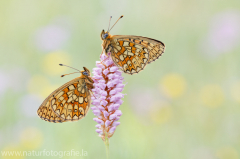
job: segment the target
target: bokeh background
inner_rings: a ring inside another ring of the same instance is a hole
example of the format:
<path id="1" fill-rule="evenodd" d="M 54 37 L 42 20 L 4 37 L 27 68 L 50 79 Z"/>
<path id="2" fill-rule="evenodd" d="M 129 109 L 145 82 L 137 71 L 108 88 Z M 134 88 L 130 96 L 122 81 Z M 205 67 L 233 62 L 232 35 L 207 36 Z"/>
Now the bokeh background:
<path id="1" fill-rule="evenodd" d="M 161 58 L 147 66 L 144 71 L 132 76 L 124 74 L 126 86 L 123 92 L 127 94 L 120 109 L 123 113 L 118 126 L 114 135 L 110 140 L 110 157 L 116 159 L 146 159 L 236 159 L 240 158 L 240 62 L 240 0 L 147 0 L 100 0 L 85 1 L 81 0 L 0 0 L 0 6 L 0 150 L 5 151 L 44 151 L 69 151 L 73 149 L 77 151 L 87 151 L 88 157 L 62 157 L 66 158 L 106 158 L 105 148 L 104 144 L 95 131 L 94 114 L 90 111 L 86 118 L 77 122 L 57 124 L 49 123 L 38 118 L 36 111 L 45 98 L 54 90 L 63 84 L 78 76 L 77 74 L 59 78 L 62 74 L 74 72 L 73 70 L 57 65 L 61 63 L 80 69 L 84 66 L 92 70 L 99 59 L 101 48 L 100 32 L 107 29 L 109 16 L 113 16 L 112 23 L 116 21 L 120 15 L 125 15 L 112 30 L 111 35 L 136 35 L 150 37 L 166 43 L 166 50 Z M 0 157 L 3 158 L 26 159 L 43 157 L 24 156 Z M 57 156 L 51 156 L 50 158 L 60 158 Z"/>

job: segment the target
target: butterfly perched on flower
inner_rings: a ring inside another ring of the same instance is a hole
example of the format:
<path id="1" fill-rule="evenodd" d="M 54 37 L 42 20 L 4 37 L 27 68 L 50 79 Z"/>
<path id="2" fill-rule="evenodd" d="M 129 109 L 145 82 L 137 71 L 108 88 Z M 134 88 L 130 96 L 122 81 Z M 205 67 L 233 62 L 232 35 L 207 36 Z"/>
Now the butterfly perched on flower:
<path id="1" fill-rule="evenodd" d="M 124 72 L 131 75 L 139 72 L 144 69 L 146 65 L 156 60 L 157 59 L 164 53 L 165 47 L 164 43 L 160 41 L 146 37 L 129 35 L 111 35 L 109 32 L 118 21 L 118 20 L 122 18 L 124 16 L 121 16 L 115 23 L 111 28 L 110 30 L 106 31 L 106 33 L 103 29 L 100 35 L 100 36 L 103 41 L 102 46 L 103 50 L 106 54 L 109 52 L 111 52 L 110 56 L 116 65 Z M 111 21 L 111 16 L 110 19 Z"/>
<path id="2" fill-rule="evenodd" d="M 42 119 L 46 121 L 55 123 L 71 121 L 76 121 L 81 119 L 86 116 L 87 113 L 90 107 L 91 101 L 91 95 L 90 93 L 93 88 L 93 84 L 94 82 L 90 76 L 90 71 L 85 67 L 83 67 L 85 71 L 81 71 L 77 70 L 81 73 L 80 77 L 78 77 L 68 82 L 60 87 L 49 95 L 42 103 L 37 111 L 38 116 Z M 59 65 L 63 66 L 62 64 Z M 63 74 L 62 77 L 64 76 Z"/>

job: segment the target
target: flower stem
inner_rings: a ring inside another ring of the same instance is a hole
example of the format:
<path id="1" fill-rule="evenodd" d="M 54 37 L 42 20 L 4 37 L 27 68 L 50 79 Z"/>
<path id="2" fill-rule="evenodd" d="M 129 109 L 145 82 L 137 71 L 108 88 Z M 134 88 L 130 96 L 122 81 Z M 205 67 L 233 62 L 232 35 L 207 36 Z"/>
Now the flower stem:
<path id="1" fill-rule="evenodd" d="M 106 153 L 107 159 L 109 159 L 109 139 L 107 135 L 107 133 L 105 133 L 105 141 L 104 141 L 106 149 Z"/>

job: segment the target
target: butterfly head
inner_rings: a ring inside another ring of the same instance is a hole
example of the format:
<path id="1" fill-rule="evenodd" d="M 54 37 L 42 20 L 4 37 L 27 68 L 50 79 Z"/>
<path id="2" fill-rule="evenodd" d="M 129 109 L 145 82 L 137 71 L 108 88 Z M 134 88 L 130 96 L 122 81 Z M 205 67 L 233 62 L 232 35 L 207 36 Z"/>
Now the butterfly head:
<path id="1" fill-rule="evenodd" d="M 83 78 L 85 78 L 89 81 L 87 82 L 94 83 L 93 79 L 92 81 L 92 77 L 90 77 L 90 72 L 86 67 L 82 67 L 84 68 L 84 71 L 81 71 Z M 88 84 L 89 89 L 92 88 L 94 88 L 94 86 L 90 84 L 89 86 Z"/>
<path id="2" fill-rule="evenodd" d="M 109 32 L 106 31 L 106 33 L 103 29 L 101 33 L 101 38 L 102 40 L 106 40 L 109 36 L 110 35 Z"/>
<path id="3" fill-rule="evenodd" d="M 82 74 L 86 76 L 90 76 L 90 71 L 85 67 L 83 67 L 84 71 L 81 71 Z"/>

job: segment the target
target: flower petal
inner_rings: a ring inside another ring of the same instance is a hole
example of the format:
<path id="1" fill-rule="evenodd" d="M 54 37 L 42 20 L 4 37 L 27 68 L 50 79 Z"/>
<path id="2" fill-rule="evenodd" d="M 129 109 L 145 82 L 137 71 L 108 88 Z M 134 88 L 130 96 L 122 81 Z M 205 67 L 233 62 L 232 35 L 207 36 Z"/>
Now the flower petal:
<path id="1" fill-rule="evenodd" d="M 109 133 L 112 133 L 110 134 L 114 133 L 114 132 L 116 128 L 116 126 L 113 126 L 109 131 Z"/>

